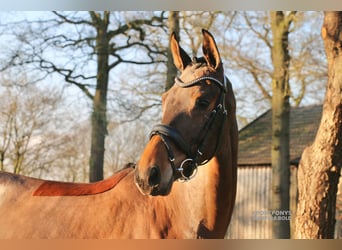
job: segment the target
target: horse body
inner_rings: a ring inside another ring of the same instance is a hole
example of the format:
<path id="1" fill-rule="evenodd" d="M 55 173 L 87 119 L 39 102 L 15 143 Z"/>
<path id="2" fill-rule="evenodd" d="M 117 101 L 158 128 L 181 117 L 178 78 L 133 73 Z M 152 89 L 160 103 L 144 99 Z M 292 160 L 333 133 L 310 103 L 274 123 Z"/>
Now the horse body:
<path id="1" fill-rule="evenodd" d="M 229 224 L 235 200 L 236 187 L 237 147 L 238 134 L 235 113 L 235 99 L 230 82 L 224 77 L 222 64 L 213 38 L 208 31 L 204 31 L 203 51 L 205 55 L 205 63 L 192 62 L 178 44 L 174 36 L 172 38 L 172 50 L 175 63 L 182 73 L 179 84 L 172 87 L 163 97 L 163 123 L 154 130 L 135 169 L 127 168 L 118 172 L 108 179 L 94 184 L 83 184 L 52 182 L 6 173 L 0 173 L 0 238 L 124 238 L 223 238 Z M 186 182 L 176 182 L 177 178 Z M 195 170 L 196 176 L 190 178 Z M 197 166 L 197 161 L 201 162 L 201 166 Z M 203 138 L 198 144 L 198 137 Z M 192 144 L 187 148 L 187 141 Z"/>
<path id="2" fill-rule="evenodd" d="M 203 230 L 204 222 L 209 221 L 206 210 L 211 210 L 202 197 L 208 197 L 210 190 L 197 185 L 204 178 L 208 178 L 205 168 L 199 170 L 198 177 L 191 182 L 185 183 L 176 183 L 168 196 L 142 196 L 133 182 L 134 174 L 131 170 L 115 187 L 103 193 L 87 195 L 67 196 L 38 196 L 33 194 L 43 185 L 45 181 L 32 178 L 5 173 L 0 173 L 0 238 L 79 238 L 102 238 L 121 239 L 133 238 L 137 239 L 156 238 L 188 238 L 209 237 L 201 234 L 208 232 Z M 183 191 L 186 185 L 189 192 Z M 74 184 L 76 189 L 78 184 Z M 182 188 L 182 192 L 177 191 Z"/>
<path id="3" fill-rule="evenodd" d="M 133 183 L 133 177 L 132 173 L 128 173 L 128 175 L 123 179 L 113 188 L 105 192 L 92 195 L 70 196 L 35 196 L 34 193 L 44 182 L 36 179 L 15 176 L 15 181 L 8 182 L 8 179 L 13 179 L 13 176 L 1 174 L 0 180 L 7 179 L 6 183 L 0 181 L 1 185 L 2 195 L 0 199 L 0 237 L 3 238 L 143 238 L 158 237 L 153 235 L 153 231 L 146 230 L 146 226 L 149 226 L 150 221 L 144 218 L 148 216 L 148 208 L 148 198 L 141 195 L 137 190 Z M 131 191 L 128 195 L 127 190 Z"/>
<path id="4" fill-rule="evenodd" d="M 136 208 L 137 204 L 123 196 L 124 194 L 121 186 L 125 183 L 122 179 L 116 187 L 106 192 L 92 195 L 70 196 L 38 196 L 33 194 L 44 184 L 44 181 L 30 178 L 5 174 L 0 174 L 0 186 L 3 191 L 0 200 L 0 238 L 111 238 L 114 229 L 121 231 L 124 236 L 125 224 L 121 218 Z M 78 188 L 76 183 L 74 188 Z M 127 201 L 122 204 L 122 200 Z M 126 178 L 130 178 L 128 174 Z"/>

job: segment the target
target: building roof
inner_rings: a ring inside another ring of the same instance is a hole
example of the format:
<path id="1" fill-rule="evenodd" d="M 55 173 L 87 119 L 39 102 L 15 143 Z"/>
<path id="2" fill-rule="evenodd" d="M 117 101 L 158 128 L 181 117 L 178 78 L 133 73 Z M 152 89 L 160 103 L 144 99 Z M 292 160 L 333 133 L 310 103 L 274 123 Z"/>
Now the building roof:
<path id="1" fill-rule="evenodd" d="M 239 142 L 238 165 L 243 166 L 254 165 L 271 165 L 271 119 L 272 111 L 269 110 L 250 123 L 239 131 Z M 318 105 L 314 106 L 309 106 L 305 107 L 291 108 L 290 115 L 290 163 L 297 165 L 305 147 L 311 144 L 314 140 L 321 119 L 322 109 L 322 105 Z"/>

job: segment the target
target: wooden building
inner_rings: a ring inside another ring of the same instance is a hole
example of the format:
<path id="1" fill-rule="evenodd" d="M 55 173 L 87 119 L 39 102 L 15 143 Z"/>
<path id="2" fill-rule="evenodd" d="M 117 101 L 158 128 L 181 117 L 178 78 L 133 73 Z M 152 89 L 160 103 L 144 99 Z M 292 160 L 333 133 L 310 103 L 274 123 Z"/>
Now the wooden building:
<path id="1" fill-rule="evenodd" d="M 271 167 L 271 110 L 269 110 L 239 131 L 238 173 L 237 190 L 236 202 L 231 222 L 227 234 L 227 238 L 240 239 L 265 239 L 272 238 L 272 221 L 266 217 L 269 210 L 270 198 L 270 191 L 272 174 Z M 290 186 L 290 206 L 292 221 L 295 217 L 297 194 L 297 169 L 301 155 L 305 147 L 311 144 L 314 140 L 321 119 L 322 105 L 304 107 L 292 108 L 290 114 L 290 167 L 291 173 Z M 293 229 L 293 223 L 291 223 L 291 232 Z"/>

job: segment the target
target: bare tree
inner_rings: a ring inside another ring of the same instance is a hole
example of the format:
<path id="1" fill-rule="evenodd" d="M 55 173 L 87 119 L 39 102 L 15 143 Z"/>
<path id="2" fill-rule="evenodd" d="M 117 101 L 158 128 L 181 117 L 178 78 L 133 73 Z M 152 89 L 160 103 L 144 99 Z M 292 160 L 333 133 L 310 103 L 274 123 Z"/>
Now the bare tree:
<path id="1" fill-rule="evenodd" d="M 2 85 L 0 101 L 1 108 L 0 115 L 0 134 L 1 170 L 24 174 L 31 174 L 46 170 L 44 167 L 45 163 L 51 163 L 55 158 L 49 152 L 55 149 L 60 145 L 59 138 L 59 133 L 62 133 L 63 129 L 55 126 L 57 126 L 59 117 L 56 114 L 58 104 L 61 100 L 60 93 L 56 90 L 40 89 L 32 85 L 25 85 L 19 86 L 10 82 L 7 86 Z"/>
<path id="2" fill-rule="evenodd" d="M 143 122 L 138 120 L 128 123 L 120 124 L 116 124 L 110 123 L 108 128 L 111 133 L 106 142 L 106 146 L 108 149 L 105 159 L 105 169 L 108 173 L 112 173 L 123 167 L 128 163 L 136 163 L 142 152 L 149 138 L 148 136 L 150 131 L 150 124 L 147 123 L 147 125 Z"/>
<path id="3" fill-rule="evenodd" d="M 271 203 L 271 209 L 279 211 L 289 211 L 289 190 L 290 180 L 289 147 L 290 104 L 289 99 L 290 98 L 289 75 L 290 56 L 288 49 L 289 40 L 288 36 L 290 27 L 296 12 L 285 13 L 281 11 L 270 12 L 271 26 L 273 41 L 271 53 L 272 55 L 272 62 L 274 69 L 272 79 L 272 150 L 271 154 L 272 168 L 272 180 Z M 275 220 L 272 224 L 273 238 L 290 238 L 290 222 L 287 220 Z"/>
<path id="4" fill-rule="evenodd" d="M 326 88 L 326 92 L 321 121 L 314 143 L 305 149 L 302 155 L 298 171 L 298 178 L 299 200 L 297 210 L 295 234 L 296 238 L 334 238 L 336 200 L 337 187 L 339 179 L 342 163 L 342 72 L 342 12 L 327 11 L 324 16 L 324 21 L 322 29 L 322 37 L 324 42 L 326 55 L 328 62 L 328 80 Z"/>
<path id="5" fill-rule="evenodd" d="M 185 44 L 187 44 L 194 57 L 198 54 L 198 51 L 201 47 L 201 40 L 197 38 L 201 37 L 201 29 L 211 30 L 214 34 L 214 32 L 220 33 L 219 30 L 215 30 L 215 24 L 217 20 L 222 13 L 218 11 L 214 12 L 213 11 L 209 12 L 205 11 L 182 11 L 181 14 L 180 26 L 182 27 Z M 226 15 L 229 16 L 229 14 Z"/>
<path id="6" fill-rule="evenodd" d="M 62 147 L 55 148 L 55 152 L 56 160 L 52 162 L 49 166 L 49 177 L 53 177 L 54 179 L 75 182 L 86 182 L 89 178 L 89 169 L 87 166 L 88 161 L 90 152 L 90 122 L 87 120 L 78 120 L 73 122 L 69 129 L 60 135 L 60 140 Z"/>
<path id="7" fill-rule="evenodd" d="M 174 78 L 176 77 L 177 73 L 177 69 L 174 65 L 172 56 L 170 46 L 168 46 L 167 53 L 167 69 L 166 80 L 166 84 L 165 86 L 166 90 L 170 89 L 174 83 Z M 169 37 L 171 37 L 171 33 L 175 33 L 177 38 L 180 39 L 180 20 L 179 11 L 169 11 L 168 22 Z"/>
<path id="8" fill-rule="evenodd" d="M 142 65 L 165 61 L 165 53 L 160 51 L 146 36 L 146 27 L 163 28 L 163 12 L 153 13 L 146 13 L 137 17 L 128 14 L 124 15 L 118 12 L 112 12 L 106 11 L 102 12 L 88 11 L 90 12 L 70 13 L 53 12 L 54 18 L 33 22 L 29 27 L 30 32 L 26 33 L 21 32 L 16 35 L 25 46 L 12 56 L 7 66 L 11 66 L 24 63 L 34 63 L 48 73 L 57 73 L 64 77 L 65 81 L 80 89 L 91 102 L 92 106 L 91 125 L 92 123 L 89 168 L 89 181 L 95 181 L 103 179 L 103 169 L 105 145 L 105 138 L 107 134 L 107 110 L 109 75 L 114 68 L 123 63 Z M 51 54 L 58 52 L 64 53 L 64 59 L 51 58 Z M 134 54 L 140 54 L 144 52 L 145 56 L 134 56 Z M 158 57 L 162 56 L 163 60 Z"/>
<path id="9" fill-rule="evenodd" d="M 272 98 L 272 88 L 273 66 L 271 58 L 271 51 L 273 47 L 273 37 L 269 12 L 253 11 L 246 12 L 236 12 L 233 22 L 224 37 L 225 47 L 223 51 L 223 58 L 228 58 L 226 65 L 228 72 L 236 78 L 236 82 L 243 82 L 242 86 L 237 85 L 236 90 L 241 112 L 239 119 L 243 124 L 255 118 L 267 109 L 271 108 Z M 322 88 L 326 79 L 326 73 L 323 46 L 318 32 L 311 32 L 321 20 L 321 14 L 318 12 L 298 12 L 294 18 L 288 32 L 289 39 L 288 48 L 291 61 L 289 68 L 290 72 L 289 86 L 290 102 L 291 106 L 297 106 L 315 103 L 320 103 L 323 99 Z M 315 51 L 314 48 L 322 48 Z M 248 113 L 249 117 L 244 116 Z"/>

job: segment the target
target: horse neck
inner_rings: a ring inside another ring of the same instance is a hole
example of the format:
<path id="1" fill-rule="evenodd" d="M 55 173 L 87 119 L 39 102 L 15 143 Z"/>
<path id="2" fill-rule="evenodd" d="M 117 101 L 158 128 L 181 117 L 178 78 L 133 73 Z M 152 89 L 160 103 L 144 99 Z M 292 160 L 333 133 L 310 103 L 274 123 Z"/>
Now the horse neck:
<path id="1" fill-rule="evenodd" d="M 205 170 L 207 178 L 206 179 L 206 183 L 207 189 L 205 193 L 205 207 L 207 210 L 207 229 L 213 230 L 213 236 L 219 235 L 223 237 L 229 224 L 235 200 L 236 184 L 236 165 L 234 162 L 234 153 L 229 142 L 229 138 L 227 135 L 226 141 L 216 156 L 208 165 Z M 203 226 L 204 233 L 206 228 Z"/>
<path id="2" fill-rule="evenodd" d="M 181 196 L 184 201 L 182 206 L 185 206 L 182 211 L 190 211 L 188 217 L 193 225 L 197 225 L 197 236 L 208 238 L 212 237 L 216 238 L 220 238 L 224 237 L 227 227 L 229 223 L 235 200 L 236 182 L 236 155 L 236 150 L 232 144 L 231 137 L 227 135 L 222 138 L 221 145 L 216 155 L 205 165 L 199 167 L 198 175 L 193 179 L 187 183 L 180 183 L 175 185 L 175 190 L 174 195 Z M 227 124 L 226 128 L 230 131 Z"/>

